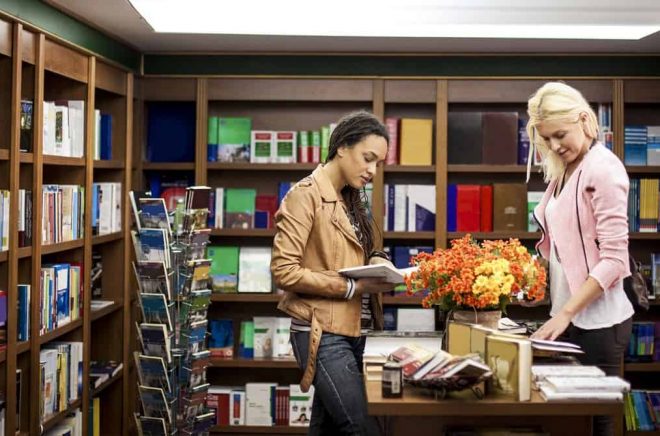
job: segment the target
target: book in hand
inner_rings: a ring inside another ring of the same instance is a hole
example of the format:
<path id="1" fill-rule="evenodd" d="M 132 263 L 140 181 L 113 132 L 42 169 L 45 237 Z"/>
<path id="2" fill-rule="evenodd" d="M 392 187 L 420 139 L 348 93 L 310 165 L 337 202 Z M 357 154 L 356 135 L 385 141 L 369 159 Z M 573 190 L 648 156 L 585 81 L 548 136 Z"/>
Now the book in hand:
<path id="1" fill-rule="evenodd" d="M 418 267 L 411 267 L 400 269 L 398 269 L 389 263 L 380 263 L 380 264 L 360 266 L 341 269 L 338 271 L 343 276 L 355 279 L 366 278 L 376 278 L 381 279 L 385 282 L 395 284 L 399 284 L 404 283 L 405 276 L 417 271 Z"/>
<path id="2" fill-rule="evenodd" d="M 580 346 L 569 342 L 534 339 L 530 339 L 535 356 L 538 355 L 557 353 L 584 354 Z"/>

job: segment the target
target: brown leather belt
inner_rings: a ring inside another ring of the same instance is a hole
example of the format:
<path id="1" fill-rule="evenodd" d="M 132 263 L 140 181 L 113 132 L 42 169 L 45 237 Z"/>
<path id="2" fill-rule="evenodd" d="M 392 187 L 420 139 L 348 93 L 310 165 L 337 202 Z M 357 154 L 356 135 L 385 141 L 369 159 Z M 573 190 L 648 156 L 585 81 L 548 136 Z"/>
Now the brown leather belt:
<path id="1" fill-rule="evenodd" d="M 314 312 L 313 313 L 309 338 L 307 364 L 300 384 L 302 392 L 307 392 L 312 384 L 315 377 L 317 353 L 322 334 L 321 326 Z"/>

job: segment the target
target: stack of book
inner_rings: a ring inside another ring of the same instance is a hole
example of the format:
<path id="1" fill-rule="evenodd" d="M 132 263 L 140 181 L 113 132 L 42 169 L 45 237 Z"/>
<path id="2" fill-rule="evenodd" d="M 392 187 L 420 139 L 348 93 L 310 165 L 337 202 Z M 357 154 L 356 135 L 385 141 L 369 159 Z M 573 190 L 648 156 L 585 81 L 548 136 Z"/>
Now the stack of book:
<path id="1" fill-rule="evenodd" d="M 543 398 L 547 401 L 588 400 L 589 399 L 623 401 L 623 394 L 630 391 L 630 383 L 616 376 L 606 376 L 602 370 L 595 366 L 567 365 L 539 365 L 532 367 L 533 379 Z"/>
<path id="2" fill-rule="evenodd" d="M 210 231 L 206 228 L 210 188 L 204 187 L 187 188 L 181 225 L 172 230 L 164 199 L 155 198 L 137 198 L 132 191 L 131 198 L 138 230 L 132 231 L 137 260 L 133 265 L 138 285 L 142 320 L 137 326 L 141 352 L 136 352 L 134 356 L 138 372 L 139 392 L 142 408 L 141 413 L 135 415 L 136 423 L 141 434 L 186 435 L 205 433 L 215 421 L 215 414 L 206 410 L 206 398 L 209 386 L 206 380 L 206 368 L 210 354 L 206 348 L 207 312 L 211 293 L 209 276 L 211 261 L 204 257 Z"/>

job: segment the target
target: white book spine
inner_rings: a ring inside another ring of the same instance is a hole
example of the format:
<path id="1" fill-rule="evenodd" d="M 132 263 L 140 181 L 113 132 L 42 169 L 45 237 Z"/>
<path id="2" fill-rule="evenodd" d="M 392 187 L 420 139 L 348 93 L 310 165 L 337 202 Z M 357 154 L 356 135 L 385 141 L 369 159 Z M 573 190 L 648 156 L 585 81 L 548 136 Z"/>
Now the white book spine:
<path id="1" fill-rule="evenodd" d="M 407 197 L 408 185 L 395 185 L 394 190 L 395 190 L 394 207 L 395 208 L 394 215 L 394 231 L 406 231 L 407 209 Z"/>

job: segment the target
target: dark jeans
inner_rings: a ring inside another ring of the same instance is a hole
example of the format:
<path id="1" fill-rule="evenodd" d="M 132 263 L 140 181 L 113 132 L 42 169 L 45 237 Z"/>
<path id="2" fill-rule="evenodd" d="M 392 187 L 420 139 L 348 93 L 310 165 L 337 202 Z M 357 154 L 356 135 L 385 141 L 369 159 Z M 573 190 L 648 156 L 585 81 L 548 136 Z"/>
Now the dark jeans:
<path id="1" fill-rule="evenodd" d="M 327 333 L 323 333 L 318 347 L 316 371 L 313 383 L 315 389 L 309 435 L 346 435 L 375 436 L 380 434 L 375 418 L 368 416 L 367 405 L 362 373 L 362 359 L 365 343 L 365 337 L 355 338 Z M 292 347 L 299 367 L 304 371 L 307 363 L 309 339 L 309 332 L 291 332 Z"/>
<path id="2" fill-rule="evenodd" d="M 566 333 L 568 341 L 580 345 L 585 353 L 578 357 L 583 365 L 595 365 L 602 369 L 607 375 L 620 376 L 623 357 L 632 332 L 632 317 L 627 320 L 608 328 L 589 330 L 582 329 L 571 325 Z M 608 417 L 598 416 L 594 418 L 593 434 L 597 436 L 605 436 L 614 434 L 613 421 Z"/>

